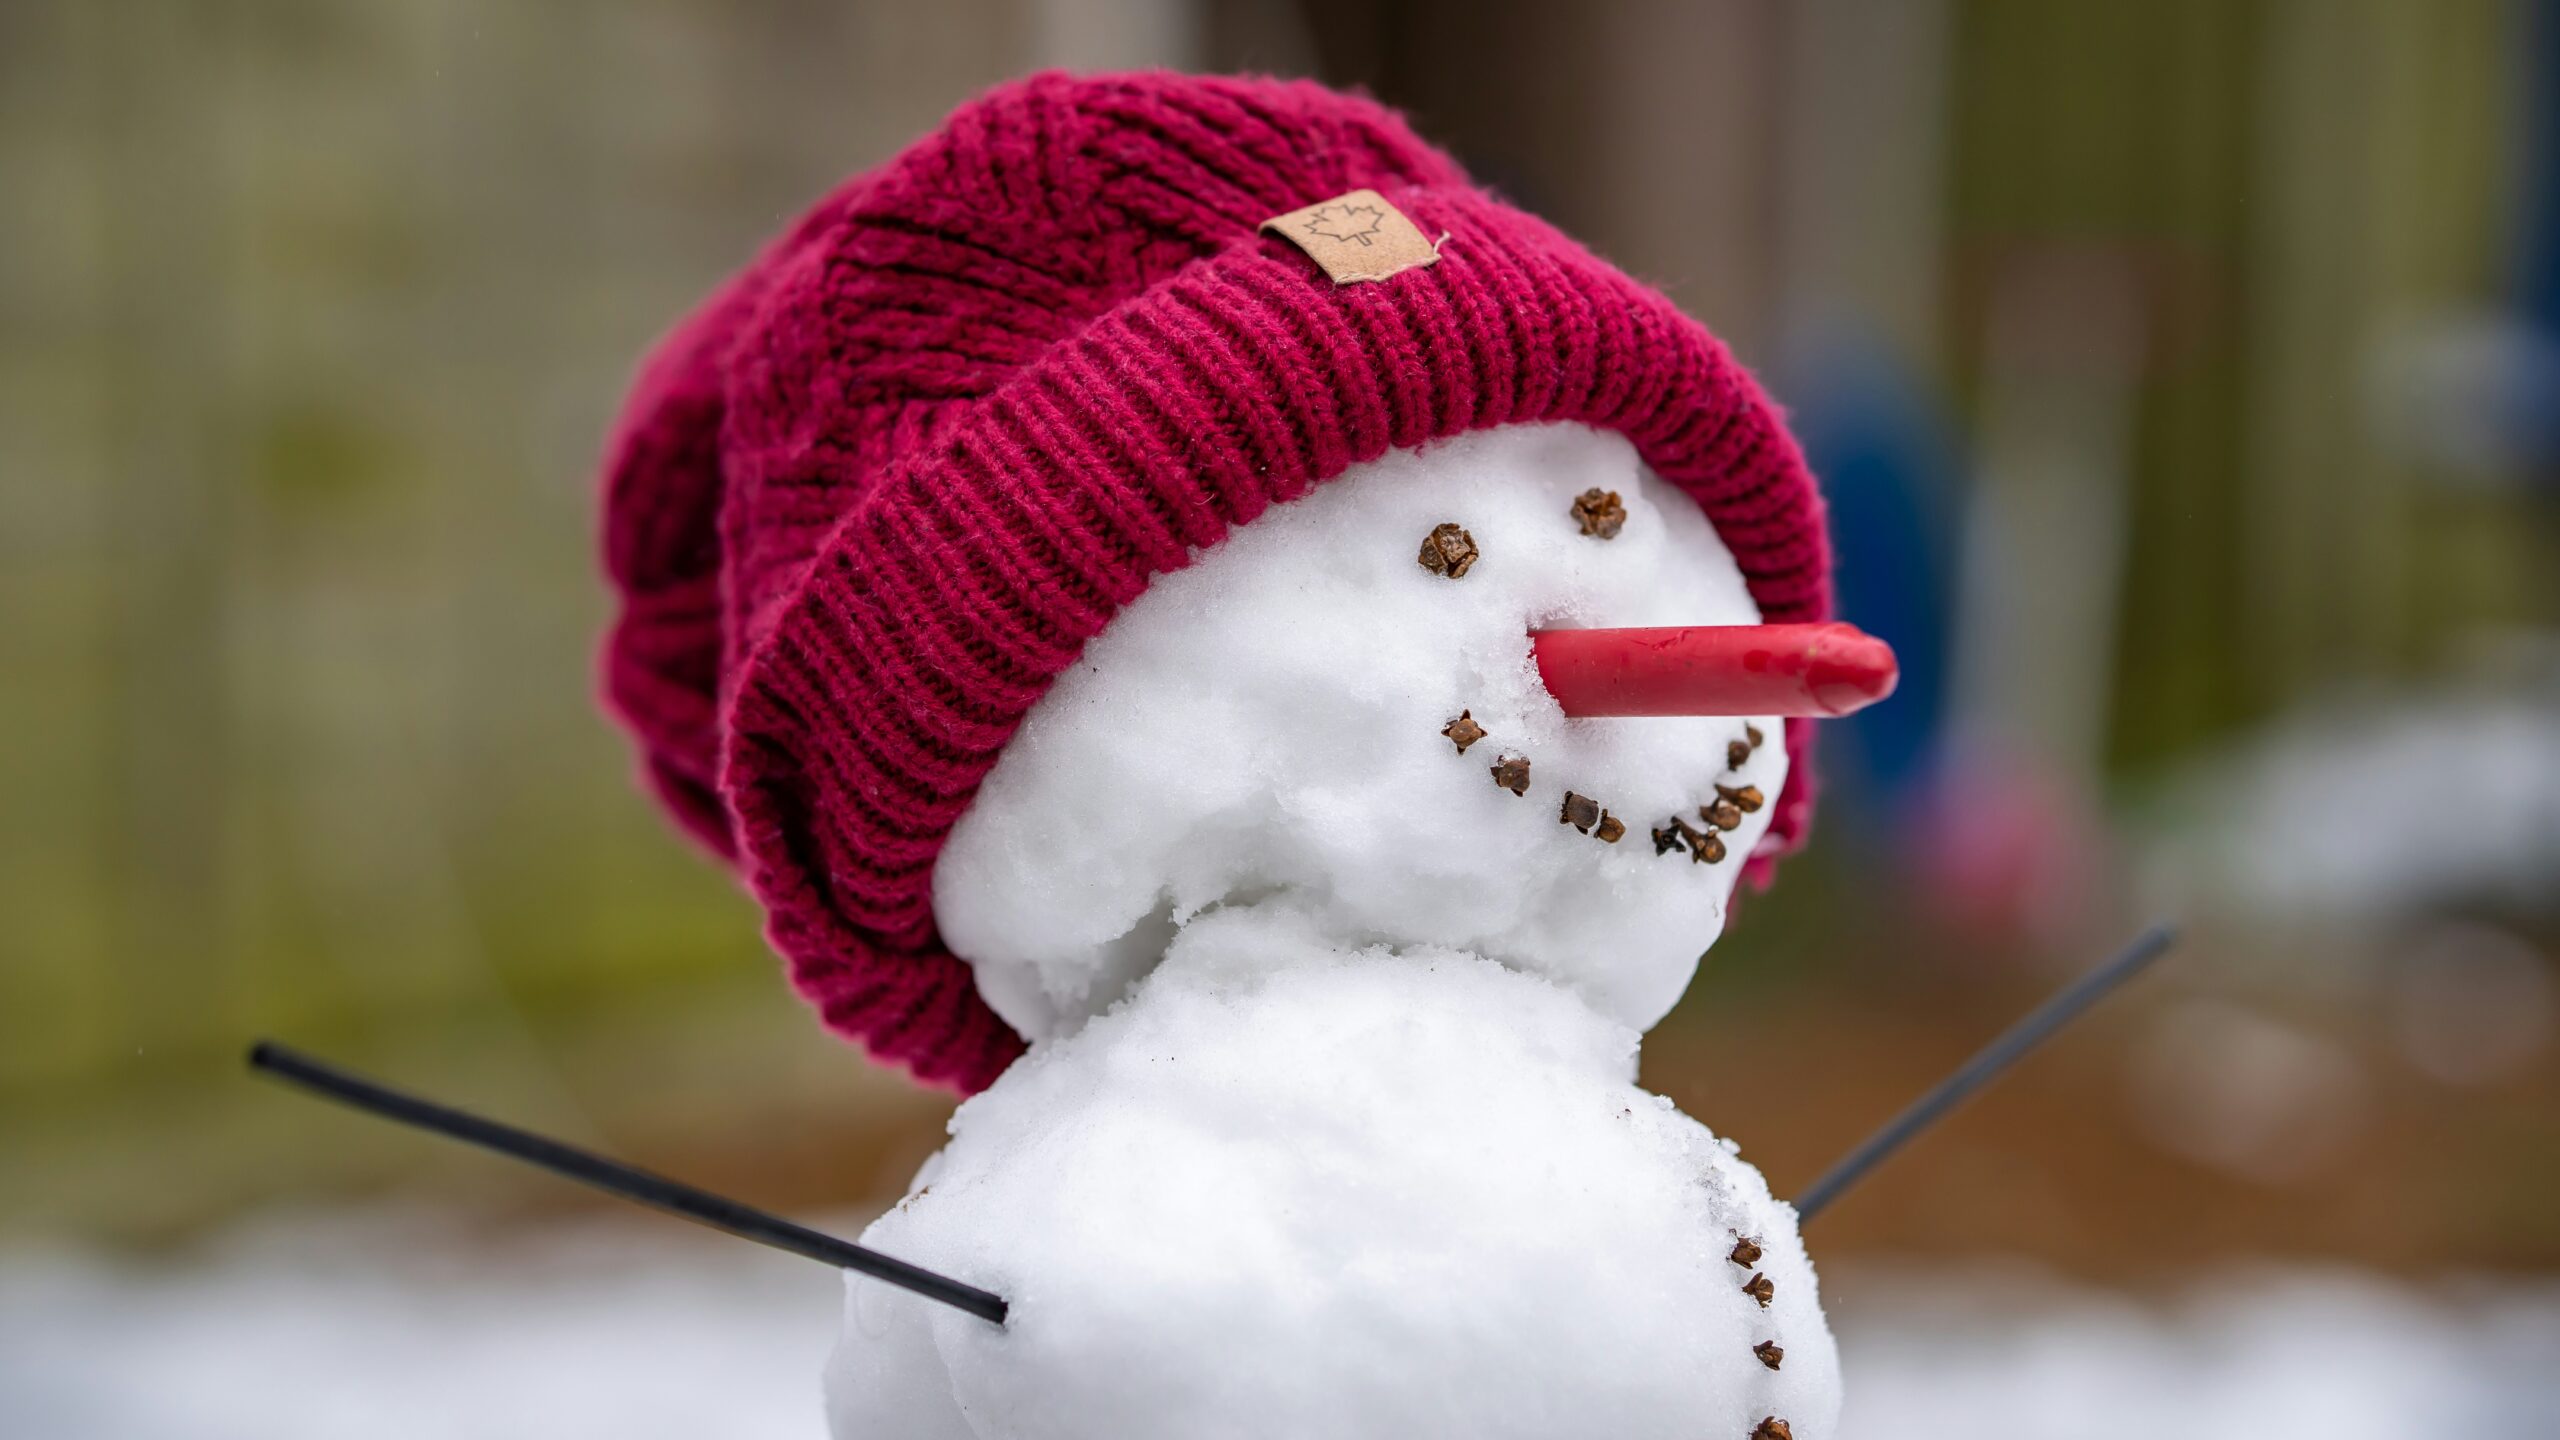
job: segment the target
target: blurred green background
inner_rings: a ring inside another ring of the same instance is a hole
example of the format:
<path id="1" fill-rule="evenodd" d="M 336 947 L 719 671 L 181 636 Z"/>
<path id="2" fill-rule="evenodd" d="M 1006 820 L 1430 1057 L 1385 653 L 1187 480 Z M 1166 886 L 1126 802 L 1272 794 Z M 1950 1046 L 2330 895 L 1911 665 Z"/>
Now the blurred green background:
<path id="1" fill-rule="evenodd" d="M 1009 0 L 879 3 L 9 0 L 0 7 L 0 1240 L 164 1248 L 265 1206 L 409 1198 L 491 1219 L 583 1201 L 546 1181 L 324 1113 L 244 1079 L 238 1054 L 263 1033 L 775 1206 L 879 1205 L 937 1143 L 948 1101 L 869 1070 L 792 1000 L 738 890 L 655 817 L 592 698 L 603 617 L 591 491 L 600 438 L 642 347 L 817 192 L 893 152 L 978 88 L 1039 65 L 1262 68 L 1369 86 L 1492 182 L 1674 295 L 1761 370 L 1792 410 L 1834 494 L 1849 616 L 1896 639 L 1913 669 L 1903 698 L 1827 743 L 1836 792 L 1813 853 L 1744 912 L 1647 1054 L 1647 1076 L 1792 1188 L 2069 970 L 2162 910 L 2195 923 L 2173 970 L 2087 1025 L 1824 1221 L 1828 1254 L 2021 1254 L 2084 1275 L 2138 1281 L 2218 1255 L 2334 1258 L 2403 1271 L 2560 1267 L 2560 524 L 2552 6 L 2487 0 L 1831 0 L 1595 5 Z"/>

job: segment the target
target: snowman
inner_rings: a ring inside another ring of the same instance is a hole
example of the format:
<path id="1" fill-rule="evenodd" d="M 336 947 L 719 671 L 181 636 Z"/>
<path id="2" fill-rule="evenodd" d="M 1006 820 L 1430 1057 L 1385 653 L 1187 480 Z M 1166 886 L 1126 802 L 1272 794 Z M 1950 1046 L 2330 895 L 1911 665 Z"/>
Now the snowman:
<path id="1" fill-rule="evenodd" d="M 1634 1084 L 1639 1038 L 1680 996 L 1735 899 L 1804 833 L 1811 724 L 1890 689 L 1890 655 L 1827 618 L 1827 559 L 1818 496 L 1772 405 L 1717 343 L 1664 299 L 1471 182 L 1384 108 L 1303 83 L 1144 76 L 1035 78 L 975 101 L 899 158 L 832 194 L 662 344 L 640 380 L 608 463 L 606 553 L 623 608 L 608 650 L 607 686 L 669 808 L 746 879 L 795 982 L 832 1028 L 965 1100 L 939 1153 L 864 1242 L 1005 1298 L 1001 1324 L 852 1276 L 826 1401 L 838 1437 L 1830 1436 L 1839 1410 L 1838 1362 L 1793 1213 L 1717 1135 Z"/>

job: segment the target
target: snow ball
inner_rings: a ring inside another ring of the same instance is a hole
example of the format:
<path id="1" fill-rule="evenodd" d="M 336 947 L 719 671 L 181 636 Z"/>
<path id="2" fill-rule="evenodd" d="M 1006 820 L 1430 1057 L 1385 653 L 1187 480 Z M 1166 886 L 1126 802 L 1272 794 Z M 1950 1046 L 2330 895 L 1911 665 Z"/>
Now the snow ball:
<path id="1" fill-rule="evenodd" d="M 1007 1295 L 1013 1309 L 1004 1327 L 850 1276 L 845 1331 L 827 1379 L 834 1434 L 912 1440 L 1141 1440 L 1187 1437 L 1740 1437 L 1774 1414 L 1802 1440 L 1831 1436 L 1839 1408 L 1838 1361 L 1791 1211 L 1707 1129 L 1630 1083 L 1638 1037 L 1547 981 L 1444 950 L 1334 949 L 1315 911 L 1279 902 L 1199 918 L 1128 1001 L 1070 1037 L 1039 1046 L 954 1116 L 951 1141 L 865 1243 Z M 1744 1290 L 1758 1274 L 1772 1287 L 1766 1308 Z M 1731 1258 L 1740 1237 L 1760 1247 L 1747 1266 Z M 1775 1370 L 1753 1348 L 1767 1342 L 1783 1351 Z"/>

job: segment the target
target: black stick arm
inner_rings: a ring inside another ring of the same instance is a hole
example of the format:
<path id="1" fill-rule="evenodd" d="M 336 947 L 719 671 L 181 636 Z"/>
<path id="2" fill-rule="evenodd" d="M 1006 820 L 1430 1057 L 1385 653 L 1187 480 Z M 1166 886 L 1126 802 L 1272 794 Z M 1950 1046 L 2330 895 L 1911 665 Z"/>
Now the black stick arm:
<path id="1" fill-rule="evenodd" d="M 738 1202 L 559 1142 L 395 1090 L 267 1040 L 252 1047 L 247 1060 L 253 1070 L 361 1111 L 505 1155 L 593 1188 L 745 1239 L 863 1275 L 953 1307 L 997 1325 L 1004 1324 L 1009 1304 L 1003 1297 Z"/>
<path id="2" fill-rule="evenodd" d="M 1799 1226 L 1809 1222 L 1865 1175 L 2168 950 L 2177 938 L 2173 926 L 2158 922 L 2104 963 L 2082 975 L 2002 1033 L 1964 1064 L 1843 1157 L 1810 1186 L 1795 1203 Z"/>

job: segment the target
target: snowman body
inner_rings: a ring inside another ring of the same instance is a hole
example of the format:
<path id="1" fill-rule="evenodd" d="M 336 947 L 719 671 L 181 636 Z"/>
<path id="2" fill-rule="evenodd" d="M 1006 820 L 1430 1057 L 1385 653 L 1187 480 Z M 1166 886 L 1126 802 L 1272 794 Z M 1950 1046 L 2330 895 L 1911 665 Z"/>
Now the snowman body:
<path id="1" fill-rule="evenodd" d="M 1536 628 L 1755 623 L 1761 618 L 1727 549 L 1692 502 L 1645 471 L 1623 438 L 1578 426 L 1510 426 L 1383 456 L 1256 520 L 1139 595 L 1033 709 L 955 830 L 935 869 L 935 920 L 991 1005 L 1034 1043 L 1026 1056 L 953 1116 L 951 1141 L 865 1242 L 1006 1294 L 1013 1309 L 1001 1328 L 856 1279 L 827 1391 L 838 1437 L 1466 1436 L 1831 1434 L 1839 1406 L 1836 1356 L 1791 1212 L 1726 1142 L 1633 1083 L 1639 1033 L 1671 1007 L 1716 933 L 1786 773 L 1776 718 L 1569 719 L 1540 686 L 1527 638 Z M 1466 532 L 1465 566 L 1417 564 L 1416 547 L 1446 524 Z M 1594 490 L 1623 520 L 1591 523 Z"/>

